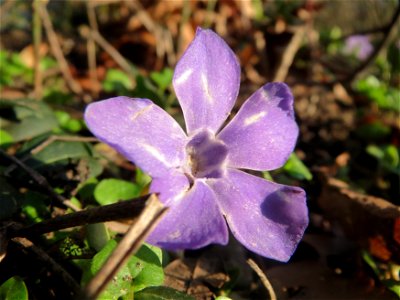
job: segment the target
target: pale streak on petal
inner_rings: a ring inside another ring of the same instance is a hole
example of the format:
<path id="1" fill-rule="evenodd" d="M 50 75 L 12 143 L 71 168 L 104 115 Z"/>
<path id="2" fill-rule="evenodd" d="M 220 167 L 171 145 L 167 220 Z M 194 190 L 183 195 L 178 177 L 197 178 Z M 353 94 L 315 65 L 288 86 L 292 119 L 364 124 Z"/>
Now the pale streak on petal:
<path id="1" fill-rule="evenodd" d="M 191 69 L 189 69 L 185 70 L 175 81 L 175 84 L 179 85 L 187 81 L 193 72 L 195 70 Z"/>
<path id="2" fill-rule="evenodd" d="M 264 110 L 263 112 L 261 112 L 246 118 L 244 121 L 244 125 L 247 126 L 258 122 L 267 114 Z"/>
<path id="3" fill-rule="evenodd" d="M 178 202 L 186 195 L 189 190 L 187 189 L 182 190 L 179 194 L 178 194 L 166 202 L 165 204 L 169 206 L 174 205 L 178 204 L 176 203 Z"/>
<path id="4" fill-rule="evenodd" d="M 156 158 L 165 165 L 165 166 L 170 167 L 170 166 L 169 162 L 168 162 L 163 154 L 156 148 L 150 145 L 146 144 L 142 144 L 141 146 L 150 154 Z"/>
<path id="5" fill-rule="evenodd" d="M 202 87 L 206 96 L 206 97 L 209 102 L 213 102 L 213 98 L 211 94 L 210 95 L 210 91 L 207 78 L 205 74 L 203 72 L 201 75 L 201 79 Z"/>
<path id="6" fill-rule="evenodd" d="M 135 121 L 135 119 L 136 119 L 141 115 L 145 113 L 149 110 L 155 105 L 152 104 L 150 105 L 149 105 L 140 110 L 133 114 L 130 118 L 131 121 Z"/>

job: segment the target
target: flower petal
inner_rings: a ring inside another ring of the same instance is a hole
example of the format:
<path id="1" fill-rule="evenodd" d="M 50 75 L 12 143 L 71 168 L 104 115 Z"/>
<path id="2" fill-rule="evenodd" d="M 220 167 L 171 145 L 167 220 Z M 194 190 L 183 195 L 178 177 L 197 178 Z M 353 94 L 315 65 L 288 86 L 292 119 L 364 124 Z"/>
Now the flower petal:
<path id="1" fill-rule="evenodd" d="M 176 67 L 173 80 L 173 85 L 184 114 L 188 134 L 200 128 L 207 128 L 214 132 L 218 130 L 229 114 L 237 98 L 240 82 L 240 67 L 235 55 L 229 47 L 217 34 L 210 30 L 203 30 L 199 28 L 196 33 L 196 37 L 189 46 L 179 61 Z"/>
<path id="2" fill-rule="evenodd" d="M 110 145 L 142 169 L 151 176 L 160 176 L 165 173 L 168 169 L 180 166 L 184 158 L 184 147 L 187 138 L 184 132 L 174 119 L 150 100 L 137 98 L 133 99 L 126 97 L 117 97 L 89 104 L 85 112 L 85 121 L 92 133 L 102 141 Z"/>
<path id="3" fill-rule="evenodd" d="M 214 180 L 210 181 L 211 186 L 217 196 L 217 200 L 225 216 L 229 226 L 234 236 L 248 249 L 263 256 L 282 261 L 288 261 L 298 244 L 303 235 L 308 223 L 308 217 L 305 193 L 301 188 L 282 185 L 271 182 L 235 169 L 229 169 L 226 180 Z"/>
<path id="4" fill-rule="evenodd" d="M 157 177 L 153 178 L 150 187 L 150 193 L 157 193 L 159 198 L 161 202 L 168 206 L 172 205 L 178 201 L 185 196 L 190 188 L 190 184 L 187 176 L 183 173 L 175 169 L 170 169 L 167 174 L 162 177 Z"/>
<path id="5" fill-rule="evenodd" d="M 281 167 L 285 162 L 294 149 L 298 134 L 298 127 L 294 119 L 293 102 L 293 97 L 287 85 L 283 83 L 270 83 L 265 85 L 254 93 L 242 106 L 238 113 L 228 125 L 222 130 L 218 136 L 225 143 L 229 149 L 229 160 L 228 165 L 232 167 L 259 170 L 271 170 Z"/>
<path id="6" fill-rule="evenodd" d="M 183 249 L 197 249 L 212 243 L 216 243 L 225 245 L 228 241 L 228 232 L 226 223 L 216 203 L 213 191 L 201 180 L 196 180 L 190 190 L 181 198 L 175 198 L 174 203 L 169 202 L 170 206 L 169 210 L 148 238 L 149 243 L 163 248 L 172 250 Z"/>

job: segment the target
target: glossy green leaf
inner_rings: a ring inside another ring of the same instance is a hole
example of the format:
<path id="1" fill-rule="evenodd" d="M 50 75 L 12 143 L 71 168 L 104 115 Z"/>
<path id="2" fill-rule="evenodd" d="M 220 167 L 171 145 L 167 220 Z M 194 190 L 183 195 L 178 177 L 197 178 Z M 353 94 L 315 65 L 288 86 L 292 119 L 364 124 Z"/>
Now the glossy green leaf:
<path id="1" fill-rule="evenodd" d="M 28 300 L 28 291 L 24 282 L 20 277 L 16 276 L 14 276 L 9 279 L 3 283 L 0 287 L 0 299 L 7 300 Z"/>
<path id="2" fill-rule="evenodd" d="M 128 200 L 139 196 L 140 192 L 140 187 L 131 182 L 126 181 L 118 179 L 104 179 L 97 185 L 94 191 L 94 196 L 96 200 L 99 204 L 104 205 L 115 203 L 121 200 Z"/>
<path id="3" fill-rule="evenodd" d="M 310 180 L 312 179 L 312 175 L 308 168 L 307 167 L 298 157 L 295 153 L 292 153 L 289 158 L 285 165 L 283 166 L 283 170 L 285 171 L 292 177 L 299 180 Z"/>
<path id="4" fill-rule="evenodd" d="M 135 255 L 129 260 L 128 265 L 129 269 L 134 280 L 134 290 L 137 291 L 150 286 L 162 285 L 164 278 L 164 274 L 162 266 L 162 249 L 146 244 L 144 244 Z"/>
<path id="5" fill-rule="evenodd" d="M 105 290 L 101 294 L 98 299 L 111 300 L 116 300 L 129 292 L 131 285 L 132 278 L 129 271 L 129 269 L 125 264 L 120 270 L 114 278 L 109 283 Z M 114 240 L 110 240 L 103 249 L 94 256 L 90 268 L 83 276 L 83 281 L 87 283 L 101 268 L 114 250 L 118 243 Z"/>
<path id="6" fill-rule="evenodd" d="M 135 300 L 194 300 L 194 298 L 188 295 L 168 287 L 160 286 L 156 286 L 152 287 L 148 287 L 134 294 Z"/>

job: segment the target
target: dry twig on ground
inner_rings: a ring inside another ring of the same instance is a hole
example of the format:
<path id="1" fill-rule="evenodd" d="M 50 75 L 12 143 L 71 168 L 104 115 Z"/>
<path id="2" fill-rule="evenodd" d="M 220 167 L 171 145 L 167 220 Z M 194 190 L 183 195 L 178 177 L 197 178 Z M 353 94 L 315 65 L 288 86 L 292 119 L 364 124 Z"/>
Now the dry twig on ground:
<path id="1" fill-rule="evenodd" d="M 158 199 L 154 194 L 149 199 L 145 208 L 137 222 L 133 224 L 110 256 L 97 274 L 92 279 L 88 284 L 83 292 L 82 299 L 92 300 L 97 298 L 120 269 L 126 263 L 130 256 L 136 252 L 142 244 L 144 240 L 165 213 L 166 213 L 167 209 Z"/>
<path id="2" fill-rule="evenodd" d="M 82 90 L 81 86 L 75 81 L 71 73 L 67 62 L 64 56 L 59 42 L 56 34 L 53 28 L 50 17 L 47 10 L 45 3 L 38 2 L 38 5 L 37 5 L 41 19 L 42 19 L 46 34 L 49 41 L 50 47 L 56 59 L 64 77 L 68 85 L 73 92 L 77 94 L 81 94 Z"/>
<path id="3" fill-rule="evenodd" d="M 264 273 L 256 263 L 251 259 L 250 258 L 247 262 L 249 265 L 256 273 L 260 278 L 261 281 L 269 293 L 270 297 L 271 300 L 277 300 L 277 298 L 273 288 L 271 284 L 268 279 Z"/>

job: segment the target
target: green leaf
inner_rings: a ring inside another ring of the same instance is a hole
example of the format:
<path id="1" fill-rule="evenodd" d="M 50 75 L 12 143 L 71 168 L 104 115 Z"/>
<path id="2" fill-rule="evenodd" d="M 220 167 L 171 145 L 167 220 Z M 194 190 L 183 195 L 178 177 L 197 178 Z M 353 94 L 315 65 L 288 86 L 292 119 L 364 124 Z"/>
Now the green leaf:
<path id="1" fill-rule="evenodd" d="M 149 78 L 139 75 L 136 78 L 136 86 L 133 93 L 133 96 L 143 98 L 151 99 L 157 104 L 161 106 L 163 105 L 163 104 L 158 93 L 157 87 L 155 87 L 151 80 Z"/>
<path id="2" fill-rule="evenodd" d="M 31 83 L 33 78 L 33 73 L 32 69 L 26 66 L 22 61 L 19 54 L 6 51 L 2 50 L 0 53 L 0 86 L 11 85 L 15 84 L 15 81 L 21 81 L 21 79 L 27 83 Z"/>
<path id="3" fill-rule="evenodd" d="M 6 131 L 2 129 L 0 129 L 0 146 L 5 146 L 13 142 L 13 139 L 11 135 Z"/>
<path id="4" fill-rule="evenodd" d="M 68 122 L 71 118 L 69 114 L 68 113 L 64 111 L 58 111 L 60 110 L 54 112 L 54 113 L 60 126 L 62 127 L 66 127 Z"/>
<path id="5" fill-rule="evenodd" d="M 356 134 L 360 137 L 366 140 L 375 140 L 373 141 L 381 140 L 388 136 L 391 132 L 391 128 L 378 121 L 375 122 L 367 124 L 365 124 L 356 129 Z"/>
<path id="6" fill-rule="evenodd" d="M 312 175 L 307 166 L 303 164 L 303 163 L 298 157 L 295 153 L 292 153 L 289 158 L 285 165 L 283 166 L 283 170 L 285 171 L 291 176 L 296 179 L 301 180 L 310 180 L 312 179 Z"/>
<path id="7" fill-rule="evenodd" d="M 162 266 L 162 249 L 146 244 L 144 244 L 139 250 L 134 257 L 129 260 L 128 265 L 131 274 L 134 279 L 134 290 L 137 291 L 145 288 L 151 286 L 162 285 L 164 278 L 164 274 Z"/>
<path id="8" fill-rule="evenodd" d="M 392 280 L 387 280 L 382 282 L 388 287 L 389 291 L 390 290 L 393 292 L 400 298 L 400 283 L 398 281 Z"/>
<path id="9" fill-rule="evenodd" d="M 44 221 L 45 217 L 49 215 L 49 210 L 47 205 L 46 204 L 47 200 L 46 202 L 45 196 L 39 193 L 31 191 L 28 191 L 28 192 L 24 194 L 24 198 L 21 204 L 22 211 L 27 217 L 27 218 L 33 222 L 39 222 Z"/>
<path id="10" fill-rule="evenodd" d="M 386 170 L 390 172 L 392 172 L 396 174 L 400 174 L 400 151 L 396 146 L 392 145 L 377 146 L 375 145 L 370 145 L 366 147 L 366 152 L 377 159 L 382 167 Z"/>
<path id="11" fill-rule="evenodd" d="M 371 75 L 364 79 L 361 79 L 356 82 L 356 90 L 367 97 L 372 101 L 376 103 L 379 108 L 391 110 L 398 112 L 400 112 L 400 90 L 395 88 L 389 87 L 385 82 L 380 80 L 376 76 Z"/>
<path id="12" fill-rule="evenodd" d="M 129 271 L 129 269 L 125 264 L 120 270 L 114 278 L 110 282 L 106 288 L 99 297 L 98 299 L 111 300 L 116 300 L 129 292 L 131 285 L 132 278 Z M 93 257 L 92 262 L 90 269 L 85 272 L 82 279 L 83 283 L 87 283 L 101 268 L 104 264 L 107 259 L 111 254 L 114 250 L 118 243 L 114 240 L 110 240 L 103 249 L 99 252 Z"/>
<path id="13" fill-rule="evenodd" d="M 271 172 L 266 171 L 263 171 L 262 174 L 264 179 L 271 181 L 274 181 L 270 173 Z"/>
<path id="14" fill-rule="evenodd" d="M 81 184 L 79 186 L 78 192 L 79 198 L 83 200 L 83 201 L 87 201 L 94 198 L 93 197 L 94 191 L 98 183 L 98 182 L 97 178 L 92 177 L 88 179 L 88 180 Z"/>
<path id="15" fill-rule="evenodd" d="M 173 70 L 169 68 L 165 68 L 160 72 L 152 72 L 150 73 L 150 77 L 157 85 L 159 89 L 163 92 L 167 89 L 170 84 L 171 84 L 173 76 Z"/>
<path id="16" fill-rule="evenodd" d="M 0 299 L 9 300 L 28 300 L 28 291 L 24 282 L 20 277 L 16 276 L 14 276 L 9 279 L 0 286 Z"/>
<path id="17" fill-rule="evenodd" d="M 2 124 L 2 129 L 6 130 L 12 137 L 15 142 L 31 138 L 50 131 L 57 126 L 57 119 L 52 111 L 45 103 L 27 99 L 20 99 L 11 101 L 5 100 L 1 100 L 0 111 L 4 111 L 0 120 Z"/>
<path id="18" fill-rule="evenodd" d="M 81 121 L 76 119 L 69 119 L 65 127 L 68 131 L 73 132 L 75 133 L 81 131 L 83 127 Z"/>
<path id="19" fill-rule="evenodd" d="M 103 167 L 99 160 L 93 157 L 83 157 L 80 161 L 78 165 L 77 170 L 80 176 L 81 180 L 84 180 L 96 177 L 102 173 L 103 171 Z"/>
<path id="20" fill-rule="evenodd" d="M 104 91 L 109 92 L 125 93 L 125 92 L 133 89 L 133 83 L 132 81 L 127 74 L 120 70 L 116 69 L 109 69 L 106 74 L 105 78 L 103 82 L 103 87 Z"/>
<path id="21" fill-rule="evenodd" d="M 90 157 L 92 152 L 90 144 L 81 142 L 55 141 L 50 144 L 41 151 L 33 155 L 33 159 L 29 159 L 28 163 L 31 167 L 36 168 L 42 165 L 50 164 L 55 163 L 62 160 L 86 157 Z"/>
<path id="22" fill-rule="evenodd" d="M 363 250 L 362 253 L 362 257 L 363 259 L 369 266 L 373 271 L 378 278 L 385 278 L 375 261 L 374 259 L 367 251 Z M 392 279 L 381 279 L 381 282 L 385 285 L 386 285 L 389 290 L 393 291 L 396 295 L 400 297 L 400 286 L 399 282 Z"/>
<path id="23" fill-rule="evenodd" d="M 147 186 L 151 181 L 152 180 L 150 176 L 143 172 L 141 169 L 137 168 L 136 171 L 136 176 L 135 180 L 138 185 L 140 186 L 141 190 Z"/>
<path id="24" fill-rule="evenodd" d="M 89 245 L 97 251 L 101 250 L 107 243 L 110 239 L 109 234 L 106 227 L 104 223 L 98 223 L 94 224 L 88 224 L 86 227 L 86 233 Z"/>
<path id="25" fill-rule="evenodd" d="M 103 179 L 96 187 L 94 191 L 94 196 L 96 200 L 99 204 L 104 205 L 115 203 L 121 200 L 128 200 L 139 196 L 140 192 L 140 187 L 130 182 L 118 179 Z"/>
<path id="26" fill-rule="evenodd" d="M 168 287 L 161 286 L 158 286 L 154 287 L 148 287 L 134 294 L 135 300 L 194 300 L 194 298 L 188 295 Z"/>

